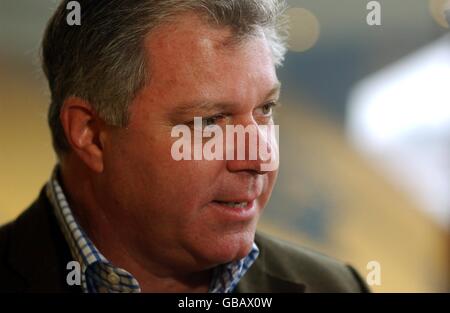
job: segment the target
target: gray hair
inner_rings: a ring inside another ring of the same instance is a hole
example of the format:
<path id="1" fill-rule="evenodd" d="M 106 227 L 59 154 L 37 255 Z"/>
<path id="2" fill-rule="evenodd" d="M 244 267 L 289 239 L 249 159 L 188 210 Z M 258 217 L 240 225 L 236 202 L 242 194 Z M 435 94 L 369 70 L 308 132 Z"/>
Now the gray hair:
<path id="1" fill-rule="evenodd" d="M 52 135 L 53 145 L 58 155 L 70 149 L 60 119 L 60 111 L 65 99 L 71 96 L 79 97 L 89 102 L 97 113 L 107 124 L 122 127 L 128 124 L 128 107 L 140 89 L 144 87 L 149 78 L 146 69 L 147 61 L 143 43 L 146 35 L 154 28 L 171 17 L 183 12 L 194 11 L 205 17 L 211 24 L 232 28 L 234 37 L 238 40 L 262 30 L 269 42 L 275 66 L 281 65 L 286 51 L 286 25 L 284 17 L 285 4 L 284 0 L 92 0 L 78 1 L 81 6 L 81 26 L 69 26 L 66 21 L 68 0 L 64 0 L 59 6 L 47 25 L 42 45 L 43 69 L 47 77 L 51 94 L 51 101 L 48 113 L 48 121 Z"/>

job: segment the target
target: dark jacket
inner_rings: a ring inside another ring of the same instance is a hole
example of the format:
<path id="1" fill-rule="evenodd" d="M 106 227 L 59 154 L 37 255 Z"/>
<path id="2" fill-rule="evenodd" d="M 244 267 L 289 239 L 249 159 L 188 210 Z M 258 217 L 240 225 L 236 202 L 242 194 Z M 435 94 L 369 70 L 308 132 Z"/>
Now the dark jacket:
<path id="1" fill-rule="evenodd" d="M 43 188 L 38 199 L 23 213 L 14 221 L 0 228 L 0 292 L 81 292 L 81 288 L 77 286 L 67 286 L 66 277 L 69 271 L 65 268 L 72 259 L 70 252 L 52 210 L 51 205 Z M 238 284 L 236 292 L 364 292 L 368 290 L 363 281 L 351 267 L 335 260 L 303 248 L 296 247 L 263 234 L 257 232 L 255 240 L 260 250 L 260 254 L 256 261 Z"/>

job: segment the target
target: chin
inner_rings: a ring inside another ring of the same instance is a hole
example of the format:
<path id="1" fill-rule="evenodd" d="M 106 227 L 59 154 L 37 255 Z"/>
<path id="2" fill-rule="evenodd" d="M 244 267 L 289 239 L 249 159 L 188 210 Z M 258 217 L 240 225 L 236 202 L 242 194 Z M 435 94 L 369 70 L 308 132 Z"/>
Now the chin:
<path id="1" fill-rule="evenodd" d="M 207 252 L 205 255 L 206 259 L 208 259 L 211 264 L 217 265 L 239 260 L 247 256 L 251 250 L 253 245 L 254 240 L 255 230 L 246 230 L 248 231 L 225 234 L 214 239 L 208 244 L 208 249 L 203 250 L 203 252 Z"/>

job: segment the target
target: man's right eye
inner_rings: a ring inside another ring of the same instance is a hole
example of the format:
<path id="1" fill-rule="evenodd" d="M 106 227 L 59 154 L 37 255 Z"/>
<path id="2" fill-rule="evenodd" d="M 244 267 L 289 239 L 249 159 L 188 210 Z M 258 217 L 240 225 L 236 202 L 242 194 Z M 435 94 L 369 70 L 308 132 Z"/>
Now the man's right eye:
<path id="1" fill-rule="evenodd" d="M 202 124 L 203 128 L 210 126 L 215 125 L 222 119 L 224 118 L 224 115 L 220 114 L 209 117 L 203 118 L 202 119 Z"/>

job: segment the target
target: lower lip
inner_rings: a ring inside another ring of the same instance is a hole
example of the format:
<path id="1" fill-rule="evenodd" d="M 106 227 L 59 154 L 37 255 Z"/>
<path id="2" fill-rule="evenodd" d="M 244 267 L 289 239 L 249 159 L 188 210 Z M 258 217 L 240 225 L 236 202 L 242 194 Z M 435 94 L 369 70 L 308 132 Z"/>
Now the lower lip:
<path id="1" fill-rule="evenodd" d="M 226 205 L 215 201 L 211 202 L 208 206 L 217 210 L 231 219 L 238 221 L 245 221 L 251 219 L 255 217 L 257 212 L 256 205 L 256 201 L 254 200 L 247 203 L 247 207 L 230 207 Z"/>

